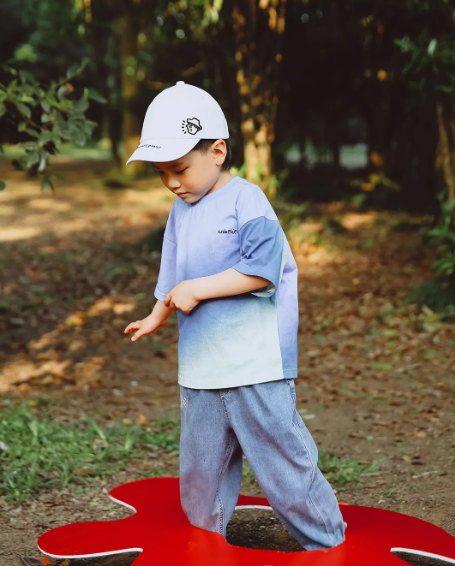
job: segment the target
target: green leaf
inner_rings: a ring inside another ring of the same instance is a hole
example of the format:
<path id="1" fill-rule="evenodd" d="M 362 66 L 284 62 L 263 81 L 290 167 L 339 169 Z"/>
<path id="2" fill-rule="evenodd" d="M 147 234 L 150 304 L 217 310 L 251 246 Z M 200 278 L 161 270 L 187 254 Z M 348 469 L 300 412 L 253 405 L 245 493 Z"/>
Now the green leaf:
<path id="1" fill-rule="evenodd" d="M 31 117 L 31 110 L 27 105 L 20 102 L 17 102 L 15 103 L 17 108 L 22 115 L 30 119 Z"/>
<path id="2" fill-rule="evenodd" d="M 46 175 L 42 178 L 41 185 L 42 190 L 49 189 L 55 190 L 50 176 Z"/>
<path id="3" fill-rule="evenodd" d="M 26 128 L 25 131 L 32 137 L 38 138 L 39 137 L 39 133 L 35 130 L 30 128 Z"/>
<path id="4" fill-rule="evenodd" d="M 59 100 L 63 100 L 66 96 L 67 95 L 67 91 L 65 85 L 61 85 L 63 86 L 60 86 L 57 92 L 57 96 Z"/>
<path id="5" fill-rule="evenodd" d="M 438 40 L 434 38 L 430 41 L 427 51 L 430 57 L 433 56 L 436 50 L 438 44 Z"/>
<path id="6" fill-rule="evenodd" d="M 371 369 L 384 370 L 392 370 L 393 368 L 394 367 L 390 364 L 381 362 L 371 362 L 369 365 Z"/>
<path id="7" fill-rule="evenodd" d="M 41 101 L 41 106 L 43 110 L 46 114 L 50 112 L 51 108 L 51 106 L 49 102 L 45 100 Z"/>
<path id="8" fill-rule="evenodd" d="M 449 86 L 437 85 L 436 88 L 436 90 L 441 91 L 447 94 L 449 94 L 453 92 L 454 91 L 454 87 L 453 86 Z"/>
<path id="9" fill-rule="evenodd" d="M 57 135 L 52 135 L 52 141 L 58 151 L 60 149 L 62 142 L 61 138 Z"/>
<path id="10" fill-rule="evenodd" d="M 4 103 L 0 102 L 0 117 L 1 117 L 5 114 L 6 110 L 6 107 Z"/>
<path id="11" fill-rule="evenodd" d="M 73 131 L 73 137 L 74 141 L 79 145 L 82 146 L 84 145 L 86 141 L 86 137 L 83 132 L 80 131 L 80 130 L 77 130 Z"/>
<path id="12" fill-rule="evenodd" d="M 88 98 L 97 102 L 102 103 L 107 103 L 107 100 L 100 94 L 94 89 L 90 88 L 88 88 Z"/>
<path id="13" fill-rule="evenodd" d="M 26 159 L 26 167 L 28 168 L 37 163 L 40 161 L 40 155 L 38 151 L 32 151 L 27 154 Z"/>
<path id="14" fill-rule="evenodd" d="M 34 77 L 32 73 L 26 70 L 19 70 L 19 76 L 21 80 L 23 83 L 32 82 L 34 81 Z"/>
<path id="15" fill-rule="evenodd" d="M 85 135 L 88 137 L 91 135 L 93 127 L 91 123 L 87 122 L 86 122 L 81 125 L 81 128 Z"/>
<path id="16" fill-rule="evenodd" d="M 0 191 L 4 190 L 6 186 L 5 182 L 0 180 Z"/>
<path id="17" fill-rule="evenodd" d="M 49 114 L 44 112 L 41 116 L 41 122 L 44 123 L 49 122 L 50 120 L 50 116 Z"/>
<path id="18" fill-rule="evenodd" d="M 72 77 L 74 74 L 78 72 L 81 67 L 81 64 L 77 63 L 76 63 L 72 65 L 71 65 L 67 71 L 66 76 L 68 78 Z"/>
<path id="19" fill-rule="evenodd" d="M 59 131 L 58 133 L 62 140 L 71 141 L 73 140 L 73 136 L 71 132 L 69 131 L 65 130 L 63 131 Z"/>
<path id="20" fill-rule="evenodd" d="M 28 150 L 36 148 L 36 144 L 37 145 L 35 141 L 27 141 L 21 143 L 21 149 Z"/>
<path id="21" fill-rule="evenodd" d="M 12 93 L 15 89 L 17 85 L 17 79 L 14 79 L 14 80 L 10 82 L 7 88 L 7 91 L 10 96 Z"/>
<path id="22" fill-rule="evenodd" d="M 52 135 L 50 131 L 43 131 L 39 136 L 38 141 L 43 144 L 48 142 L 52 140 Z"/>
<path id="23" fill-rule="evenodd" d="M 81 99 L 74 104 L 74 111 L 83 113 L 84 112 L 89 108 L 89 104 L 87 98 L 83 97 Z"/>

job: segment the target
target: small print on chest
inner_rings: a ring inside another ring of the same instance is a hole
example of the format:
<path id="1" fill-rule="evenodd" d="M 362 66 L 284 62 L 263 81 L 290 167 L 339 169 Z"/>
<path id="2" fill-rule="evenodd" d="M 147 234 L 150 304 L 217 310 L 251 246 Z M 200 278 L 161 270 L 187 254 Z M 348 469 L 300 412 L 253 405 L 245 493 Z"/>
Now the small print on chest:
<path id="1" fill-rule="evenodd" d="M 236 234 L 238 233 L 237 229 L 220 229 L 219 228 L 218 233 L 223 234 Z"/>

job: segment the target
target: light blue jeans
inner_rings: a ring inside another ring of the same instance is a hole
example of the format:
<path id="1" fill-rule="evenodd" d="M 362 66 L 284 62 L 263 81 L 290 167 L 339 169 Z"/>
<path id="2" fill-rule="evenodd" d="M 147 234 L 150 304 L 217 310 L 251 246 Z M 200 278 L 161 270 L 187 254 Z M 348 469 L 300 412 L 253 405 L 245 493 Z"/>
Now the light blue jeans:
<path id="1" fill-rule="evenodd" d="M 344 525 L 335 494 L 317 466 L 318 452 L 313 439 L 296 409 L 295 387 L 293 378 L 228 389 L 200 390 L 181 387 L 180 491 L 182 507 L 192 525 L 226 535 L 226 527 L 237 504 L 242 476 L 242 459 L 244 453 L 259 484 L 275 513 L 290 532 L 306 550 L 330 548 L 344 542 Z"/>

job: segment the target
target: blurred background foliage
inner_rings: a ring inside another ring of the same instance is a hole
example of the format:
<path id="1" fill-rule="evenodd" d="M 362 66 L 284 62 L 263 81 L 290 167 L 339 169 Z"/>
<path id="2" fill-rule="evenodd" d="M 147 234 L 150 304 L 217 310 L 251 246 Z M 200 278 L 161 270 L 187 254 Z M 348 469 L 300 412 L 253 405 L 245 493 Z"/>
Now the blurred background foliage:
<path id="1" fill-rule="evenodd" d="M 13 164 L 42 174 L 44 188 L 53 185 L 48 169 L 48 157 L 59 150 L 61 143 L 70 139 L 82 146 L 92 135 L 94 142 L 107 141 L 118 171 L 138 144 L 145 110 L 157 93 L 181 80 L 208 90 L 220 103 L 228 117 L 237 171 L 261 185 L 272 201 L 277 193 L 286 198 L 317 201 L 344 200 L 356 206 L 375 206 L 443 213 L 439 205 L 455 199 L 455 126 L 454 103 L 455 75 L 455 0 L 345 0 L 180 0 L 3 0 L 0 6 L 0 144 L 21 144 L 26 156 Z M 146 164 L 134 161 L 124 172 L 142 175 Z"/>

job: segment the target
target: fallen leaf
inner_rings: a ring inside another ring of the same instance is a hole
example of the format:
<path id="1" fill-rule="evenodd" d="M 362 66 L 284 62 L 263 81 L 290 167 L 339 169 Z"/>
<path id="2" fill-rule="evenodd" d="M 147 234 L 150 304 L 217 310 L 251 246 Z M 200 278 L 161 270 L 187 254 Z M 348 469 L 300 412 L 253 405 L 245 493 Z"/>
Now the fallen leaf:
<path id="1" fill-rule="evenodd" d="M 73 473 L 74 473 L 82 477 L 94 474 L 94 470 L 90 469 L 74 468 L 72 469 Z"/>
<path id="2" fill-rule="evenodd" d="M 147 419 L 145 415 L 141 413 L 136 420 L 136 425 L 144 425 L 147 423 Z"/>
<path id="3" fill-rule="evenodd" d="M 73 315 L 69 316 L 65 321 L 66 326 L 80 326 L 84 325 L 86 317 L 86 314 L 81 311 L 76 311 Z"/>
<path id="4" fill-rule="evenodd" d="M 419 438 L 425 438 L 427 437 L 427 433 L 424 431 L 419 431 L 414 434 L 414 437 Z"/>

